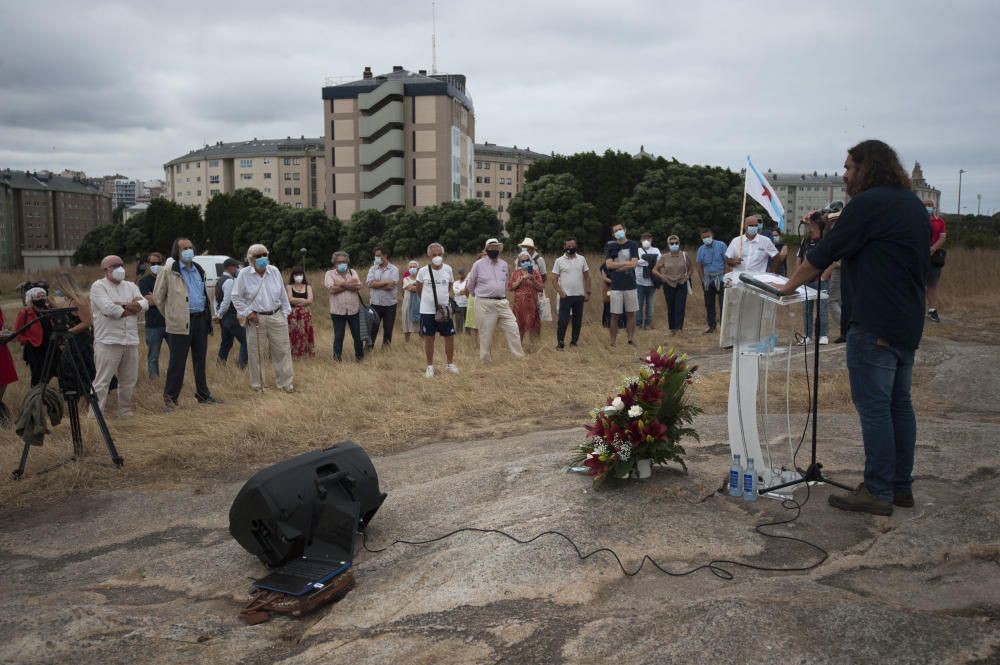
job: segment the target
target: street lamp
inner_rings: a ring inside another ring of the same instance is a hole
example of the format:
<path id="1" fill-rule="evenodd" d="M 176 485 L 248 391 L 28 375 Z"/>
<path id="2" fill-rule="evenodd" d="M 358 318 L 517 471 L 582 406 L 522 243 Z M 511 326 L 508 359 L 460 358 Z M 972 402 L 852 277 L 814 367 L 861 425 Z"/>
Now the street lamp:
<path id="1" fill-rule="evenodd" d="M 977 219 L 980 215 L 981 211 L 981 194 L 977 194 Z"/>
<path id="2" fill-rule="evenodd" d="M 964 169 L 960 169 L 959 172 L 958 198 L 957 213 L 960 218 L 961 214 L 961 195 L 962 175 L 966 172 Z"/>

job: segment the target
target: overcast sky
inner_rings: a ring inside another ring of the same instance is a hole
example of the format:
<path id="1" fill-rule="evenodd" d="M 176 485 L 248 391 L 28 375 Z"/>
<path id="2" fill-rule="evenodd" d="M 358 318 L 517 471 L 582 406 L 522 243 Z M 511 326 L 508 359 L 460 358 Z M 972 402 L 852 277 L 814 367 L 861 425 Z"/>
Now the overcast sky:
<path id="1" fill-rule="evenodd" d="M 973 213 L 980 193 L 983 212 L 1000 210 L 1000 1 L 986 0 L 811 3 L 795 2 L 549 2 L 437 0 L 437 71 L 466 74 L 476 109 L 476 140 L 560 153 L 613 148 L 635 153 L 643 144 L 647 151 L 688 162 L 740 168 L 747 153 L 761 170 L 841 172 L 846 147 L 866 138 L 882 138 L 897 149 L 908 171 L 918 159 L 929 182 L 941 190 L 944 210 L 955 212 L 959 169 L 963 169 L 962 206 Z M 123 3 L 2 0 L 0 15 L 0 169 L 82 169 L 92 176 L 118 172 L 143 179 L 163 177 L 162 164 L 207 142 L 322 134 L 321 88 L 326 77 L 358 78 L 366 64 L 378 73 L 400 64 L 410 70 L 431 69 L 431 3 L 412 0 L 369 0 L 353 2 L 218 2 Z"/>

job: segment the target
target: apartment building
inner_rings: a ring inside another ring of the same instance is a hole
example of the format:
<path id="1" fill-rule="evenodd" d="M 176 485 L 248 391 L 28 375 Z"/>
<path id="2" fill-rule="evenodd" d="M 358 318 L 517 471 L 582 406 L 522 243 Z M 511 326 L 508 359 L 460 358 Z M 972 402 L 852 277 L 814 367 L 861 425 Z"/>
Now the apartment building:
<path id="1" fill-rule="evenodd" d="M 0 212 L 0 267 L 30 270 L 67 266 L 71 265 L 73 255 L 86 233 L 98 226 L 112 223 L 111 197 L 89 183 L 46 173 L 8 170 L 0 171 L 0 210 L 7 208 L 6 212 Z"/>
<path id="2" fill-rule="evenodd" d="M 508 147 L 485 142 L 481 144 L 475 144 L 474 157 L 475 197 L 496 210 L 504 225 L 509 219 L 508 207 L 511 199 L 523 190 L 527 170 L 534 161 L 547 158 L 547 155 L 531 151 L 530 148 L 520 149 L 516 146 Z"/>
<path id="3" fill-rule="evenodd" d="M 328 214 L 346 221 L 357 211 L 371 208 L 385 212 L 423 207 L 474 197 L 473 176 L 475 121 L 473 102 L 466 89 L 466 77 L 458 74 L 428 74 L 425 69 L 414 73 L 396 65 L 390 73 L 374 75 L 370 67 L 365 67 L 360 80 L 322 88 L 326 153 L 328 164 L 325 186 Z"/>
<path id="4" fill-rule="evenodd" d="M 324 155 L 324 138 L 288 138 L 225 143 L 221 142 L 191 151 L 164 164 L 164 196 L 177 203 L 198 205 L 203 211 L 212 196 L 222 193 L 231 193 L 238 189 L 253 188 L 280 204 L 298 208 L 326 208 L 326 161 Z"/>

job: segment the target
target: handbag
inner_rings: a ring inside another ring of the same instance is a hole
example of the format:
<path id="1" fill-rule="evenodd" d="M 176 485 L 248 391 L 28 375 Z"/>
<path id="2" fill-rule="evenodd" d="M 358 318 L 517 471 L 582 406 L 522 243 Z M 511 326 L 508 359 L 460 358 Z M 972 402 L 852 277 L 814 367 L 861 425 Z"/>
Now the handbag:
<path id="1" fill-rule="evenodd" d="M 943 249 L 939 249 L 934 251 L 931 255 L 930 260 L 932 267 L 939 268 L 944 267 L 946 260 L 947 251 Z"/>
<path id="2" fill-rule="evenodd" d="M 538 300 L 539 321 L 553 321 L 550 299 L 543 293 Z"/>
<path id="3" fill-rule="evenodd" d="M 373 333 L 378 328 L 380 320 L 380 316 L 371 306 L 366 304 L 360 294 L 361 293 L 357 293 L 360 305 L 359 312 L 359 319 L 360 337 L 367 347 L 371 348 L 374 342 Z"/>
<path id="4" fill-rule="evenodd" d="M 453 314 L 450 304 L 443 306 L 439 304 L 436 288 L 436 285 L 432 266 L 428 266 L 427 268 L 435 306 L 435 312 L 434 317 L 436 323 L 444 323 L 451 322 Z"/>

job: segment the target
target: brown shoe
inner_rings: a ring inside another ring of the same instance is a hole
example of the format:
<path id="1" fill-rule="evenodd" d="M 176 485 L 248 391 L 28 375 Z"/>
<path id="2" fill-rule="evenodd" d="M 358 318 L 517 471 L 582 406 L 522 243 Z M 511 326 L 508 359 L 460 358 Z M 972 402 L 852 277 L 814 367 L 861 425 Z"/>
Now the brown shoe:
<path id="1" fill-rule="evenodd" d="M 884 516 L 890 516 L 893 512 L 893 504 L 871 494 L 862 483 L 858 489 L 847 494 L 831 494 L 828 498 L 828 503 L 832 506 L 843 510 L 867 513 Z"/>
<path id="2" fill-rule="evenodd" d="M 893 504 L 899 507 L 910 508 L 915 506 L 913 495 L 911 490 L 894 490 Z"/>

